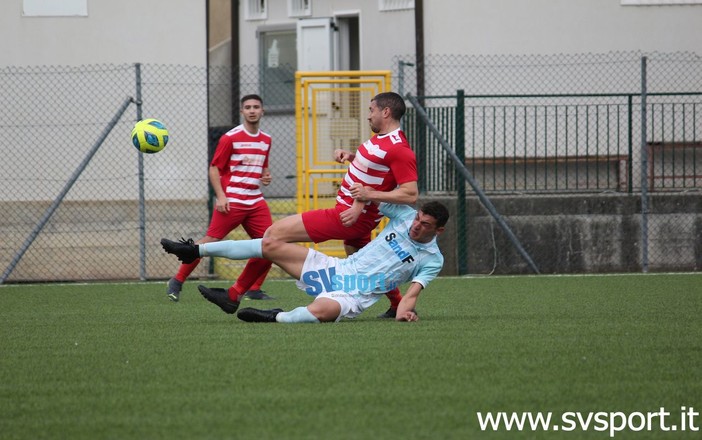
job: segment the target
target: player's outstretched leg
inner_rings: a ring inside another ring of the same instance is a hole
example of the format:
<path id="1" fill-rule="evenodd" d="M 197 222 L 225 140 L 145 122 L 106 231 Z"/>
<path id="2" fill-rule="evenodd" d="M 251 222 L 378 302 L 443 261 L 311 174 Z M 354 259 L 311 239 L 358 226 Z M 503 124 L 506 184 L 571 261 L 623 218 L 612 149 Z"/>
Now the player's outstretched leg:
<path id="1" fill-rule="evenodd" d="M 182 238 L 177 242 L 162 238 L 161 241 L 161 245 L 166 252 L 176 255 L 179 260 L 186 264 L 189 264 L 200 258 L 199 251 L 199 246 L 195 244 L 192 238 L 185 240 L 187 239 Z"/>
<path id="2" fill-rule="evenodd" d="M 199 285 L 198 290 L 204 298 L 220 307 L 222 311 L 228 314 L 234 314 L 237 310 L 239 306 L 239 302 L 235 301 L 230 298 L 227 290 L 222 288 L 209 288 L 203 285 Z"/>
<path id="3" fill-rule="evenodd" d="M 269 322 L 292 323 L 320 323 L 321 321 L 306 307 L 302 306 L 294 309 L 288 312 L 279 309 L 263 310 L 251 308 L 244 308 L 239 311 L 237 315 L 239 319 L 248 322 Z M 327 317 L 324 321 L 334 321 L 336 317 Z"/>
<path id="4" fill-rule="evenodd" d="M 276 316 L 284 310 L 280 309 L 263 310 L 252 308 L 243 308 L 237 313 L 237 317 L 243 321 L 248 322 L 276 322 Z"/>

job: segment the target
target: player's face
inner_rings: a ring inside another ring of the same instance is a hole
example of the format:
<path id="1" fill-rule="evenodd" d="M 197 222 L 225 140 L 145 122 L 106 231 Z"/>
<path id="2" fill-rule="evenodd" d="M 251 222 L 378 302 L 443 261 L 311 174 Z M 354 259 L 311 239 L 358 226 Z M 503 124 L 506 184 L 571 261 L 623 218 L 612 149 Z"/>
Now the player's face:
<path id="1" fill-rule="evenodd" d="M 382 110 L 376 105 L 376 101 L 371 101 L 369 108 L 369 112 L 368 119 L 371 130 L 375 133 L 380 133 L 382 128 L 383 118 L 383 114 Z"/>
<path id="2" fill-rule="evenodd" d="M 247 122 L 255 124 L 259 122 L 263 114 L 263 110 L 261 102 L 255 99 L 250 99 L 243 102 L 241 108 L 241 113 Z"/>
<path id="3" fill-rule="evenodd" d="M 437 235 L 444 231 L 444 227 L 437 227 L 436 223 L 436 219 L 432 216 L 425 214 L 420 209 L 417 213 L 409 231 L 409 235 L 412 240 L 422 243 L 428 243 Z"/>

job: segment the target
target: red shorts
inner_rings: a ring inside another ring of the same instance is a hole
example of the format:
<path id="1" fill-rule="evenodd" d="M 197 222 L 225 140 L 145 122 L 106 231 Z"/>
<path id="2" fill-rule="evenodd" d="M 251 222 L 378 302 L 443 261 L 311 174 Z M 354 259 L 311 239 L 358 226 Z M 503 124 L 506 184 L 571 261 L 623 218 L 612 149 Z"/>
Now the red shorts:
<path id="1" fill-rule="evenodd" d="M 345 205 L 337 204 L 334 208 L 314 210 L 302 213 L 302 221 L 306 231 L 313 242 L 318 243 L 330 240 L 343 240 L 345 245 L 351 246 L 360 249 L 371 241 L 371 231 L 378 225 L 380 218 L 372 217 L 362 213 L 355 224 L 350 227 L 345 227 L 341 222 L 340 213 L 349 208 Z"/>
<path id="2" fill-rule="evenodd" d="M 220 240 L 226 237 L 229 233 L 240 225 L 244 228 L 248 235 L 252 238 L 261 238 L 266 230 L 272 225 L 272 217 L 268 206 L 265 200 L 262 200 L 250 206 L 234 203 L 230 203 L 230 209 L 228 213 L 213 211 L 211 221 L 208 229 L 206 235 Z"/>

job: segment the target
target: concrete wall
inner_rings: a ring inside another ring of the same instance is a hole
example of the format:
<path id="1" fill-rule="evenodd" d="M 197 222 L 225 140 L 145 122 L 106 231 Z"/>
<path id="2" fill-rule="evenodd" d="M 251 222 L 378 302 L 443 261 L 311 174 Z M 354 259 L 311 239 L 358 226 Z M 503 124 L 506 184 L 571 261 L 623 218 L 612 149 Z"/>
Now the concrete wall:
<path id="1" fill-rule="evenodd" d="M 8 282 L 104 280 L 132 280 L 140 278 L 140 238 L 139 205 L 133 201 L 93 201 L 89 202 L 64 202 L 53 215 L 25 253 L 8 278 Z M 159 242 L 162 237 L 173 239 L 188 237 L 198 238 L 204 236 L 208 226 L 209 216 L 207 205 L 201 200 L 171 200 L 147 202 L 145 207 L 146 215 L 145 233 L 146 275 L 148 279 L 168 279 L 175 273 L 179 264 L 176 258 L 163 252 Z M 0 210 L 6 214 L 7 221 L 0 222 L 0 233 L 4 239 L 0 243 L 0 273 L 4 273 L 30 235 L 37 221 L 46 211 L 50 203 L 0 203 Z M 235 280 L 247 261 L 226 261 L 218 259 L 215 265 L 216 275 Z M 209 265 L 209 261 L 199 265 L 191 277 L 208 277 Z M 238 228 L 228 236 L 233 239 L 248 238 L 242 228 Z M 269 275 L 270 279 L 288 276 L 280 269 L 275 267 Z"/>
<path id="2" fill-rule="evenodd" d="M 591 195 L 494 197 L 491 200 L 542 273 L 600 273 L 641 271 L 641 200 L 637 195 Z M 10 282 L 50 280 L 135 279 L 139 277 L 139 209 L 134 201 L 65 202 L 37 238 L 9 278 Z M 459 243 L 456 236 L 459 226 L 455 197 L 423 197 L 419 201 L 438 200 L 448 205 L 451 215 L 445 233 L 439 237 L 439 245 L 445 258 L 445 265 L 441 275 L 456 275 L 459 252 L 467 255 L 469 274 L 532 274 L 531 270 L 493 219 L 473 196 L 467 199 L 468 216 L 465 225 L 467 236 L 465 243 Z M 702 271 L 702 194 L 655 194 L 650 197 L 649 236 L 649 271 Z M 160 237 L 201 237 L 207 228 L 207 208 L 202 200 L 147 202 L 146 243 L 148 279 L 169 278 L 177 266 L 175 259 L 163 252 L 159 244 Z M 0 224 L 3 241 L 0 245 L 0 271 L 8 265 L 50 203 L 0 203 L 0 207 L 13 220 Z M 216 272 L 221 278 L 234 279 L 243 267 L 244 262 L 220 261 Z M 194 277 L 207 277 L 207 265 L 202 263 Z M 240 227 L 231 235 L 233 239 L 246 238 Z M 269 278 L 284 277 L 282 270 L 275 269 Z"/>
<path id="3" fill-rule="evenodd" d="M 561 196 L 508 196 L 492 197 L 491 201 L 534 262 L 541 273 L 585 273 L 638 272 L 642 270 L 641 233 L 642 224 L 640 195 L 598 195 L 586 194 Z M 649 242 L 648 251 L 649 271 L 685 271 L 702 270 L 702 196 L 698 194 L 652 194 L 649 204 L 650 214 L 648 218 Z M 469 274 L 528 274 L 532 272 L 528 264 L 512 245 L 507 236 L 474 196 L 467 199 L 466 243 L 459 243 L 456 234 L 458 223 L 455 197 L 423 197 L 422 200 L 440 200 L 449 207 L 451 215 L 446 232 L 440 237 L 439 244 L 446 259 L 443 275 L 457 275 L 459 253 L 467 254 Z"/>

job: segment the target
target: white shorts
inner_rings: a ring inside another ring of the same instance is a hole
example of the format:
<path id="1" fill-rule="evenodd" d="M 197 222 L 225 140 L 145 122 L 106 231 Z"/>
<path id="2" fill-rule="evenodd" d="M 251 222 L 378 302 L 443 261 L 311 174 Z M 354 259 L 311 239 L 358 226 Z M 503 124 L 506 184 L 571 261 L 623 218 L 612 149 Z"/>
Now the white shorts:
<path id="1" fill-rule="evenodd" d="M 342 318 L 354 318 L 378 301 L 385 294 L 381 293 L 360 293 L 356 290 L 347 291 L 330 289 L 329 279 L 325 276 L 331 270 L 340 277 L 353 274 L 346 274 L 338 258 L 332 257 L 310 248 L 303 266 L 301 279 L 296 282 L 297 287 L 318 298 L 328 298 L 337 302 L 342 307 L 337 322 Z M 316 276 L 324 273 L 325 275 Z"/>

